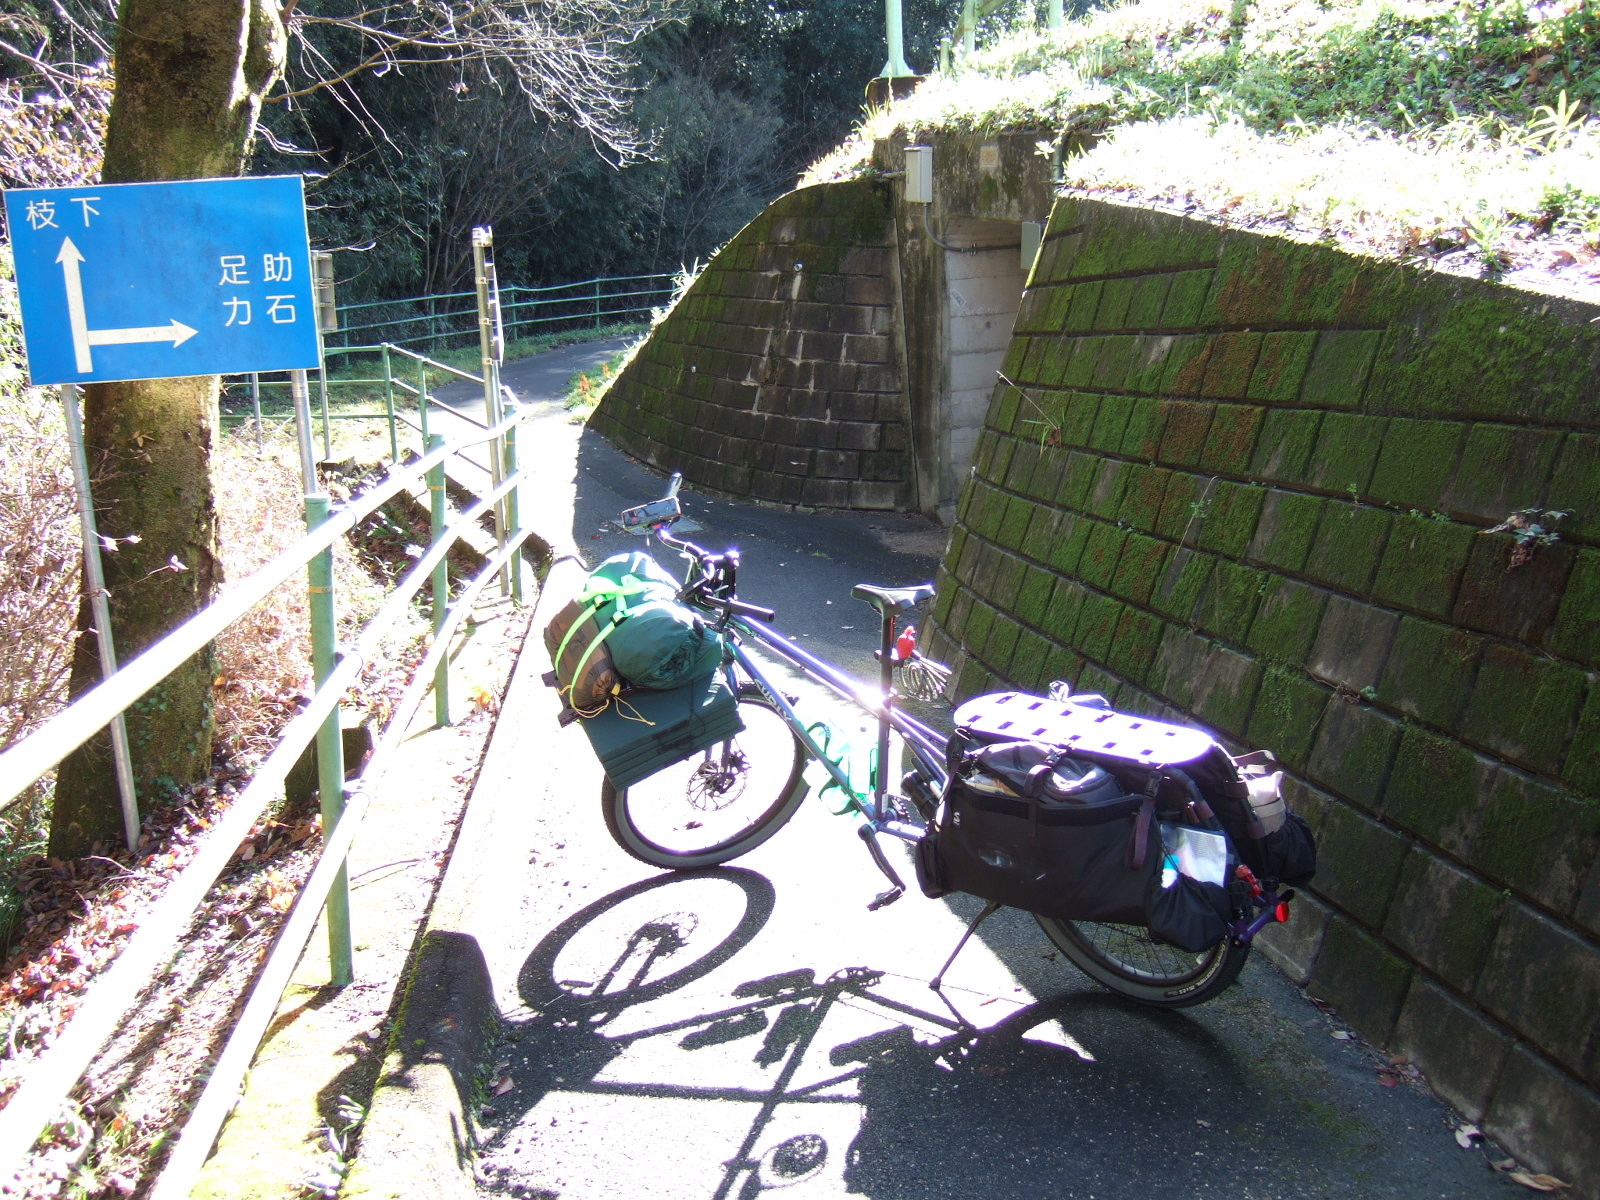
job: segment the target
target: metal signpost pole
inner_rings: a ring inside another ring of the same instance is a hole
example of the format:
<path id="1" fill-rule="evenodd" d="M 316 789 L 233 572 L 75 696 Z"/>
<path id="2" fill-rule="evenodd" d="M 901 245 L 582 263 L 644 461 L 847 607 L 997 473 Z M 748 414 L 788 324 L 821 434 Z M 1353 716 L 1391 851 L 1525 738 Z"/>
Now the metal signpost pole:
<path id="1" fill-rule="evenodd" d="M 80 389 L 74 384 L 61 384 L 72 461 L 77 505 L 82 530 L 84 585 L 90 599 L 103 678 L 108 679 L 119 669 L 100 554 L 100 542 L 93 510 L 91 490 L 78 397 Z M 130 851 L 137 849 L 140 823 L 125 716 L 118 712 L 110 727 L 126 842 Z"/>
<path id="2" fill-rule="evenodd" d="M 503 331 L 501 326 L 497 282 L 492 256 L 493 235 L 490 227 L 475 227 L 471 232 L 478 311 L 486 425 L 499 426 L 504 414 L 498 370 L 503 357 Z M 506 450 L 503 435 L 495 438 L 489 447 L 489 468 L 493 487 L 497 489 L 505 478 Z M 508 533 L 507 507 L 503 497 L 495 503 L 494 516 L 497 549 L 504 550 Z M 500 577 L 502 593 L 510 596 L 512 589 L 509 568 L 501 568 Z"/>

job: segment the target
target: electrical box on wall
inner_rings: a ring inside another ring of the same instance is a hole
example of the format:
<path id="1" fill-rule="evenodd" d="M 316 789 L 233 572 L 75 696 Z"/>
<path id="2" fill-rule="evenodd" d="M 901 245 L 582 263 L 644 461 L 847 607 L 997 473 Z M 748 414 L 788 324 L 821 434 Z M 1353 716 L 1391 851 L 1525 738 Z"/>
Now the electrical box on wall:
<path id="1" fill-rule="evenodd" d="M 933 147 L 912 145 L 905 148 L 905 200 L 910 203 L 930 204 L 933 200 Z"/>
<path id="2" fill-rule="evenodd" d="M 1024 272 L 1031 271 L 1038 254 L 1041 244 L 1044 225 L 1040 222 L 1023 221 L 1020 230 L 1020 265 Z"/>

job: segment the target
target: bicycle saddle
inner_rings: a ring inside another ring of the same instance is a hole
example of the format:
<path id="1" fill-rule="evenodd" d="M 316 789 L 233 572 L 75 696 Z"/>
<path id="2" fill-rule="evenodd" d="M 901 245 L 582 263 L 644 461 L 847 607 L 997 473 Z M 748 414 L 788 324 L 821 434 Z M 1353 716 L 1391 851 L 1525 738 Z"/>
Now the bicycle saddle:
<path id="1" fill-rule="evenodd" d="M 852 589 L 851 595 L 870 604 L 881 614 L 891 612 L 898 614 L 908 610 L 936 594 L 933 585 L 929 583 L 900 588 L 884 587 L 867 584 L 857 584 Z"/>

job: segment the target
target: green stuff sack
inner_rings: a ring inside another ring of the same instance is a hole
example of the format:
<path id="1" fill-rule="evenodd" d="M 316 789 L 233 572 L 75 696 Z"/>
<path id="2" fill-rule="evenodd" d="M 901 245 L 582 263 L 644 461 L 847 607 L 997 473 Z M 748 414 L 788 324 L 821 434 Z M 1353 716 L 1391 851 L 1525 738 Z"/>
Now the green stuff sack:
<path id="1" fill-rule="evenodd" d="M 694 611 L 676 601 L 677 582 L 648 555 L 637 551 L 608 558 L 591 572 L 583 592 L 558 612 L 545 630 L 545 641 L 552 658 L 557 684 L 571 708 L 583 716 L 594 716 L 632 688 L 671 689 L 712 671 L 722 659 L 722 640 Z"/>
<path id="2" fill-rule="evenodd" d="M 629 610 L 626 620 L 610 635 L 611 658 L 620 674 L 633 686 L 655 690 L 669 690 L 714 671 L 724 657 L 721 639 L 694 611 L 674 600 L 649 600 Z"/>

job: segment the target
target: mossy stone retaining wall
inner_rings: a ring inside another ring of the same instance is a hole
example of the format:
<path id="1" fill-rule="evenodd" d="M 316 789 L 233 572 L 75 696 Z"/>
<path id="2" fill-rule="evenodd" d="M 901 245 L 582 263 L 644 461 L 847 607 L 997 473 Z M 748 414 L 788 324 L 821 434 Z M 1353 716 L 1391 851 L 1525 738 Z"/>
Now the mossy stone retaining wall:
<path id="1" fill-rule="evenodd" d="M 960 693 L 1068 679 L 1126 709 L 1204 724 L 1230 745 L 1273 748 L 1290 771 L 1290 801 L 1318 830 L 1323 867 L 1291 924 L 1274 930 L 1269 952 L 1371 1039 L 1417 1062 L 1434 1088 L 1524 1159 L 1600 1195 L 1600 334 L 1600 309 L 1118 205 L 1066 198 L 1055 206 L 1003 369 L 1016 386 L 996 386 L 941 575 L 931 649 L 958 667 Z M 1524 508 L 1565 510 L 1557 542 L 1526 547 L 1494 526 Z"/>
<path id="2" fill-rule="evenodd" d="M 824 508 L 904 509 L 911 491 L 895 232 L 887 184 L 863 181 L 801 189 L 776 201 L 717 254 L 611 387 L 591 419 L 591 427 L 630 453 L 663 470 L 681 470 L 694 485 L 743 498 Z"/>

